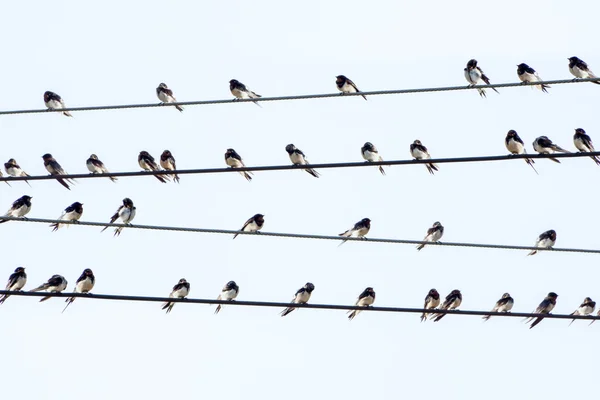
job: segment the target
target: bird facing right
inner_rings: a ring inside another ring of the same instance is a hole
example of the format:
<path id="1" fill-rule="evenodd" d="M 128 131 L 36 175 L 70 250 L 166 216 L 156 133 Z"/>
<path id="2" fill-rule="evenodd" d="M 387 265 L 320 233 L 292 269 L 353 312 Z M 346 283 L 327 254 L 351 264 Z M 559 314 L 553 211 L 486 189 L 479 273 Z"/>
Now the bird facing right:
<path id="1" fill-rule="evenodd" d="M 309 300 L 313 291 L 314 291 L 315 287 L 312 283 L 308 282 L 296 292 L 294 298 L 291 302 L 293 304 L 306 304 Z M 289 314 L 296 309 L 296 307 L 290 306 L 281 312 L 281 316 L 283 317 Z"/>
<path id="2" fill-rule="evenodd" d="M 548 230 L 539 235 L 534 246 L 534 247 L 546 249 L 550 249 L 556 244 L 557 235 L 555 230 Z M 527 255 L 529 256 L 537 254 L 538 250 L 533 250 Z"/>
<path id="3" fill-rule="evenodd" d="M 175 298 L 182 299 L 188 296 L 190 289 L 190 284 L 183 277 L 173 288 L 169 296 L 171 298 Z M 176 302 L 167 302 L 163 304 L 162 309 L 166 311 L 167 314 L 171 312 Z"/>
<path id="4" fill-rule="evenodd" d="M 361 307 L 365 307 L 365 308 L 370 306 L 374 303 L 376 295 L 372 287 L 367 287 L 359 296 L 354 306 Z M 347 312 L 349 314 L 348 318 L 351 322 L 362 310 L 351 310 Z"/>
<path id="5" fill-rule="evenodd" d="M 590 136 L 586 134 L 585 130 L 581 128 L 577 128 L 574 135 L 573 139 L 575 147 L 581 152 L 585 153 L 586 152 L 595 152 L 595 150 Z M 598 165 L 600 165 L 600 158 L 597 156 L 590 156 L 594 161 Z"/>

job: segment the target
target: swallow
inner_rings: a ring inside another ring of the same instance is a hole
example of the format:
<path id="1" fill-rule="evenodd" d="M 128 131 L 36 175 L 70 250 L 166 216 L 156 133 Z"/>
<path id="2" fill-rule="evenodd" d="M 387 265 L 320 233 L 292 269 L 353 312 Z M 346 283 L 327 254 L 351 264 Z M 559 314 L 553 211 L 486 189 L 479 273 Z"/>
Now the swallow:
<path id="1" fill-rule="evenodd" d="M 123 224 L 130 225 L 136 214 L 136 208 L 133 203 L 132 200 L 128 198 L 124 198 L 122 204 L 111 218 L 109 223 L 112 224 L 118 219 L 120 218 Z M 117 227 L 114 232 L 114 236 L 119 236 L 124 227 Z M 105 226 L 101 232 L 105 231 L 109 226 Z"/>
<path id="2" fill-rule="evenodd" d="M 372 287 L 367 287 L 359 296 L 354 306 L 363 307 L 369 307 L 374 303 L 376 294 Z M 348 319 L 351 320 L 355 318 L 362 310 L 352 310 L 348 311 Z"/>
<path id="3" fill-rule="evenodd" d="M 370 227 L 371 220 L 368 218 L 364 218 L 358 222 L 350 229 L 349 229 L 344 232 L 339 234 L 338 236 L 345 237 L 356 237 L 366 239 L 365 235 L 369 232 L 371 225 Z M 345 243 L 348 240 L 343 240 L 338 247 Z"/>
<path id="4" fill-rule="evenodd" d="M 158 171 L 160 170 L 153 157 L 146 151 L 140 151 L 138 158 L 138 163 L 143 170 L 148 171 Z M 168 179 L 168 176 L 163 176 L 158 174 L 154 175 L 161 183 L 166 183 Z"/>
<path id="5" fill-rule="evenodd" d="M 466 79 L 469 83 L 469 87 L 477 86 L 482 80 L 485 84 L 490 85 L 490 80 L 488 78 L 477 64 L 477 60 L 471 59 L 467 64 L 464 70 L 464 74 Z M 486 97 L 485 89 L 481 88 L 477 88 L 478 91 L 481 97 Z M 500 93 L 496 89 L 492 87 L 492 88 L 496 93 Z"/>
<path id="6" fill-rule="evenodd" d="M 581 128 L 577 128 L 574 135 L 573 139 L 575 147 L 581 152 L 595 152 L 595 150 L 591 140 L 590 136 L 586 134 L 585 130 Z M 591 157 L 597 165 L 600 165 L 600 159 L 596 156 L 591 156 Z"/>
<path id="7" fill-rule="evenodd" d="M 446 296 L 445 300 L 441 307 L 442 310 L 450 310 L 457 309 L 461 305 L 462 301 L 462 293 L 458 290 L 454 290 L 447 296 Z M 447 313 L 440 313 L 438 314 L 434 314 L 430 317 L 436 322 L 437 322 L 443 318 Z"/>
<path id="8" fill-rule="evenodd" d="M 31 176 L 21 169 L 21 168 L 16 161 L 16 160 L 11 158 L 7 161 L 9 162 L 4 163 L 4 167 L 6 172 L 9 176 L 18 177 L 24 177 Z M 30 186 L 31 186 L 26 179 L 25 182 Z"/>
<path id="9" fill-rule="evenodd" d="M 519 78 L 523 83 L 538 82 L 542 81 L 538 74 L 535 70 L 524 63 L 520 63 L 522 64 L 517 65 L 517 73 Z M 539 85 L 533 85 L 536 87 L 546 93 L 548 88 L 551 86 L 544 84 Z"/>
<path id="10" fill-rule="evenodd" d="M 161 167 L 165 170 L 173 171 L 177 170 L 176 163 L 174 158 L 172 154 L 169 150 L 165 150 L 161 155 L 160 162 Z M 174 182 L 179 183 L 179 178 L 177 174 L 172 174 L 171 176 L 174 181 Z"/>
<path id="11" fill-rule="evenodd" d="M 190 288 L 190 284 L 186 280 L 182 278 L 173 288 L 169 296 L 171 298 L 184 298 L 188 296 Z M 163 311 L 165 309 L 167 314 L 171 312 L 172 309 L 175 304 L 174 302 L 166 302 L 162 307 Z"/>
<path id="12" fill-rule="evenodd" d="M 93 174 L 105 174 L 110 173 L 101 160 L 99 160 L 96 154 L 91 154 L 87 160 L 86 165 L 89 171 Z M 109 176 L 108 178 L 113 182 L 118 181 L 116 177 Z"/>
<path id="13" fill-rule="evenodd" d="M 533 141 L 533 146 L 534 150 L 541 154 L 551 154 L 559 152 L 564 153 L 570 153 L 569 151 L 562 148 L 555 144 L 546 136 L 540 136 Z M 560 163 L 559 159 L 549 157 L 550 160 Z"/>
<path id="14" fill-rule="evenodd" d="M 551 249 L 555 244 L 557 236 L 555 230 L 548 230 L 539 235 L 534 246 L 540 248 Z M 538 250 L 532 250 L 528 255 L 528 256 L 537 254 Z"/>
<path id="15" fill-rule="evenodd" d="M 241 232 L 245 232 L 258 233 L 262 228 L 264 224 L 264 214 L 256 214 L 249 219 L 248 219 L 240 230 Z M 236 233 L 233 238 L 234 240 L 240 233 Z"/>
<path id="16" fill-rule="evenodd" d="M 555 306 L 558 295 L 554 292 L 550 292 L 533 312 L 535 314 L 548 314 L 552 311 Z M 534 327 L 542 321 L 545 317 L 537 317 L 534 322 L 530 325 L 530 329 Z M 528 323 L 535 318 L 533 317 L 529 317 L 525 319 L 525 323 Z"/>
<path id="17" fill-rule="evenodd" d="M 510 295 L 509 293 L 504 293 L 500 299 L 496 302 L 491 312 L 510 312 L 510 310 L 512 310 L 514 304 L 514 300 Z M 491 316 L 492 315 L 487 315 L 482 317 L 485 321 L 489 320 Z"/>
<path id="18" fill-rule="evenodd" d="M 524 143 L 517 133 L 517 132 L 513 130 L 509 130 L 505 139 L 505 145 L 508 151 L 512 154 L 527 154 Z M 538 173 L 534 166 L 534 159 L 525 158 L 525 162 L 530 165 L 537 174 Z"/>
<path id="19" fill-rule="evenodd" d="M 232 301 L 238 296 L 239 292 L 239 287 L 235 281 L 229 281 L 223 288 L 221 292 L 217 298 L 217 300 L 221 300 Z M 219 304 L 216 308 L 214 314 L 218 314 L 222 307 L 222 304 Z"/>
<path id="20" fill-rule="evenodd" d="M 415 140 L 410 146 L 410 150 L 411 154 L 416 160 L 431 159 L 431 157 L 426 147 L 422 144 L 420 140 Z M 439 171 L 437 164 L 429 163 L 424 166 L 426 166 L 428 171 L 433 175 L 435 171 Z"/>
<path id="21" fill-rule="evenodd" d="M 586 316 L 591 314 L 595 311 L 596 303 L 590 297 L 586 297 L 583 302 L 579 307 L 578 309 L 574 311 L 571 315 L 576 315 L 574 316 L 581 315 Z M 569 325 L 570 326 L 575 320 L 574 318 Z M 592 322 L 594 321 L 593 319 Z"/>
<path id="22" fill-rule="evenodd" d="M 379 154 L 377 149 L 371 142 L 366 142 L 361 149 L 362 157 L 368 162 L 382 162 L 383 160 Z M 378 168 L 382 175 L 386 175 L 384 168 L 380 165 Z"/>
<path id="23" fill-rule="evenodd" d="M 230 90 L 233 95 L 236 99 L 255 99 L 263 96 L 257 94 L 252 91 L 248 90 L 244 84 L 234 79 L 229 81 L 230 85 Z M 258 106 L 261 107 L 256 101 L 252 101 Z"/>
<path id="24" fill-rule="evenodd" d="M 309 161 L 306 158 L 305 154 L 293 144 L 289 144 L 284 148 L 288 154 L 291 161 L 294 165 L 309 165 Z M 306 168 L 305 171 L 314 177 L 318 178 L 320 174 L 312 168 Z"/>
<path id="25" fill-rule="evenodd" d="M 443 235 L 444 231 L 444 227 L 442 226 L 440 222 L 435 222 L 432 227 L 427 230 L 427 234 L 423 240 L 425 242 L 432 242 L 434 243 L 439 241 Z M 424 248 L 426 244 L 422 243 L 417 246 L 417 250 L 421 250 Z"/>
<path id="26" fill-rule="evenodd" d="M 9 277 L 7 284 L 5 288 L 6 291 L 20 291 L 25 285 L 27 281 L 27 275 L 24 267 L 18 267 Z M 10 295 L 6 294 L 1 296 L 0 297 L 0 305 L 3 304 Z"/>
<path id="27" fill-rule="evenodd" d="M 573 56 L 573 57 L 568 58 L 569 62 L 569 70 L 572 75 L 575 76 L 575 80 L 580 79 L 597 78 L 593 72 L 589 68 L 587 64 L 582 60 L 577 57 Z M 591 83 L 600 85 L 600 81 L 595 81 Z"/>
<path id="28" fill-rule="evenodd" d="M 162 104 L 173 103 L 177 103 L 176 99 L 173 95 L 173 91 L 167 87 L 168 86 L 164 83 L 160 83 L 158 87 L 156 88 L 156 92 L 157 96 L 162 103 Z M 176 109 L 180 111 L 181 112 L 183 112 L 183 107 L 179 106 L 180 105 L 175 105 Z"/>
<path id="29" fill-rule="evenodd" d="M 30 211 L 32 206 L 31 201 L 32 197 L 30 196 L 24 195 L 12 203 L 12 205 L 5 215 L 5 217 L 10 217 L 21 218 L 26 219 L 24 218 Z M 2 219 L 0 217 L 0 223 L 8 222 L 10 220 Z"/>
<path id="30" fill-rule="evenodd" d="M 58 110 L 66 108 L 64 101 L 59 95 L 55 93 L 47 90 L 44 94 L 44 100 L 46 107 L 50 110 Z M 65 116 L 72 117 L 72 116 L 67 110 L 62 112 Z"/>
<path id="31" fill-rule="evenodd" d="M 225 160 L 227 165 L 232 168 L 244 168 L 246 167 L 240 155 L 233 149 L 229 147 L 225 154 Z M 253 175 L 251 171 L 240 171 L 240 174 L 245 177 L 249 181 L 253 180 L 252 179 L 251 175 Z"/>
<path id="32" fill-rule="evenodd" d="M 74 291 L 74 293 L 89 293 L 93 288 L 95 284 L 95 277 L 91 269 L 87 268 L 83 271 L 81 276 L 77 279 Z M 67 303 L 65 307 L 62 312 L 64 313 L 68 306 L 72 304 L 75 301 L 76 297 L 70 297 L 65 300 L 66 304 Z"/>
<path id="33" fill-rule="evenodd" d="M 431 289 L 425 299 L 423 308 L 426 309 L 434 309 L 438 307 L 440 303 L 440 296 L 437 290 L 435 289 Z M 428 313 L 424 312 L 421 316 L 421 322 L 422 322 L 426 321 L 428 317 Z"/>
<path id="34" fill-rule="evenodd" d="M 66 289 L 68 283 L 66 279 L 61 275 L 55 274 L 45 283 L 28 292 L 36 292 L 44 290 L 50 293 L 59 293 Z M 42 302 L 48 299 L 53 296 L 46 296 L 39 301 Z"/>
<path id="35" fill-rule="evenodd" d="M 352 93 L 360 93 L 360 91 L 357 87 L 352 80 L 343 75 L 338 75 L 340 76 L 336 76 L 336 85 L 341 94 Z M 364 94 L 360 95 L 366 100 L 368 99 L 367 98 Z"/>
<path id="36" fill-rule="evenodd" d="M 312 283 L 308 282 L 301 288 L 296 292 L 294 298 L 291 302 L 293 304 L 306 304 L 309 300 L 313 291 L 314 291 L 315 287 Z M 283 317 L 289 314 L 297 308 L 290 306 L 281 312 L 281 316 Z"/>
<path id="37" fill-rule="evenodd" d="M 44 161 L 44 165 L 50 175 L 68 175 L 61 166 L 54 158 L 51 154 L 47 153 L 42 156 Z M 73 184 L 74 181 L 68 178 L 55 178 L 59 183 L 69 190 L 70 190 L 68 183 Z"/>
<path id="38" fill-rule="evenodd" d="M 73 204 L 67 207 L 58 219 L 62 221 L 71 221 L 76 222 L 81 218 L 83 211 L 83 204 L 78 202 L 74 202 Z M 58 230 L 63 224 L 57 222 L 50 225 L 53 229 L 53 232 Z"/>

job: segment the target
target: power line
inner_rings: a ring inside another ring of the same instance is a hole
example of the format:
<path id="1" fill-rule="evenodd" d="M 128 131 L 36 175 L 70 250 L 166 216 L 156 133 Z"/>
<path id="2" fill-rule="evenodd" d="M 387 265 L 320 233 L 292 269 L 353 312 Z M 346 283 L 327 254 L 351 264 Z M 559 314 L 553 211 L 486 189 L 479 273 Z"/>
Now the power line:
<path id="1" fill-rule="evenodd" d="M 70 111 L 72 112 L 106 110 L 162 107 L 187 106 L 217 104 L 228 104 L 248 102 L 259 102 L 314 99 L 319 98 L 339 98 L 349 96 L 366 96 L 419 93 L 471 90 L 490 88 L 503 88 L 527 86 L 535 86 L 543 84 L 549 85 L 579 83 L 590 82 L 599 82 L 600 78 L 574 79 L 557 80 L 529 83 L 524 83 L 520 82 L 473 86 L 457 86 L 425 88 L 406 89 L 374 91 L 340 94 L 342 93 L 332 93 L 265 97 L 246 99 L 232 99 L 210 100 L 179 102 L 166 105 L 162 103 L 150 103 L 77 107 L 66 108 L 57 110 L 37 109 L 15 110 L 0 111 L 0 115 L 29 114 Z"/>
<path id="2" fill-rule="evenodd" d="M 284 165 L 262 166 L 238 168 L 219 168 L 189 169 L 172 171 L 168 170 L 149 171 L 116 172 L 100 174 L 85 173 L 81 174 L 55 175 L 48 175 L 12 177 L 0 177 L 0 181 L 51 180 L 58 178 L 65 179 L 78 179 L 120 177 L 131 177 L 138 176 L 203 174 L 226 173 L 249 171 L 249 172 L 264 171 L 314 169 L 346 168 L 428 164 L 441 164 L 501 161 L 523 159 L 572 158 L 600 156 L 600 151 L 581 153 L 529 154 L 491 156 L 481 156 L 419 160 L 412 159 L 374 162 L 353 162 L 294 165 L 288 164 Z"/>
<path id="3" fill-rule="evenodd" d="M 142 225 L 127 225 L 117 223 L 113 224 L 101 222 L 75 221 L 65 221 L 53 219 L 27 218 L 22 218 L 2 216 L 0 220 L 17 221 L 23 222 L 52 224 L 57 223 L 68 225 L 76 225 L 102 227 L 121 227 L 132 229 L 184 232 L 195 233 L 222 234 L 233 235 L 252 235 L 256 237 L 278 237 L 300 239 L 312 239 L 342 241 L 354 241 L 364 243 L 375 243 L 408 244 L 413 245 L 426 244 L 430 246 L 455 247 L 484 248 L 494 249 L 530 251 L 532 250 L 553 252 L 600 254 L 600 249 L 555 248 L 548 249 L 529 246 L 503 245 L 495 244 L 468 243 L 454 242 L 426 242 L 419 240 L 412 240 L 381 238 L 363 238 L 291 233 L 269 232 L 262 232 L 255 233 L 231 230 L 199 228 L 164 226 Z"/>

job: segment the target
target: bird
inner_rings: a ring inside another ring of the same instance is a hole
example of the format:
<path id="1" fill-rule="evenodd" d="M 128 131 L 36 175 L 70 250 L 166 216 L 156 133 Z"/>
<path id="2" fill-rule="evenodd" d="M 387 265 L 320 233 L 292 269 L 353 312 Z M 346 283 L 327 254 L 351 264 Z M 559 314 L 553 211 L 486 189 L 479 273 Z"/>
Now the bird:
<path id="1" fill-rule="evenodd" d="M 5 291 L 20 291 L 25 285 L 27 281 L 27 275 L 24 267 L 17 267 L 14 272 L 10 275 L 7 283 L 5 287 Z M 10 295 L 6 294 L 1 296 L 0 297 L 0 304 L 3 304 Z"/>
<path id="2" fill-rule="evenodd" d="M 455 289 L 451 293 L 446 296 L 445 300 L 441 306 L 440 310 L 450 310 L 457 309 L 461 305 L 462 301 L 462 295 L 460 291 Z M 438 314 L 434 314 L 430 317 L 436 322 L 437 322 L 443 318 L 447 313 L 439 313 Z"/>
<path id="3" fill-rule="evenodd" d="M 340 75 L 336 76 L 336 85 L 341 94 L 354 93 L 360 93 L 360 91 L 357 87 L 352 80 L 343 75 Z M 368 99 L 367 98 L 364 94 L 360 95 L 366 100 Z"/>
<path id="4" fill-rule="evenodd" d="M 229 80 L 230 86 L 230 90 L 235 98 L 234 100 L 241 99 L 255 99 L 263 96 L 259 95 L 252 91 L 248 90 L 244 84 L 235 79 Z M 253 101 L 257 106 L 262 107 L 255 101 Z"/>
<path id="5" fill-rule="evenodd" d="M 291 161 L 294 165 L 309 165 L 309 161 L 306 158 L 305 154 L 293 144 L 289 144 L 284 148 L 288 154 Z M 318 178 L 320 174 L 312 168 L 306 168 L 305 171 L 314 177 Z"/>
<path id="6" fill-rule="evenodd" d="M 369 232 L 371 225 L 370 226 L 371 220 L 368 218 L 364 218 L 357 222 L 353 227 L 338 235 L 339 236 L 347 238 L 350 237 L 356 237 L 366 239 L 365 235 Z M 348 240 L 346 239 L 342 241 L 338 247 L 345 243 Z"/>
<path id="7" fill-rule="evenodd" d="M 573 315 L 576 316 L 578 315 L 587 316 L 591 314 L 595 311 L 596 303 L 590 297 L 586 297 L 583 302 L 579 307 L 579 308 L 569 315 Z M 574 318 L 569 325 L 570 326 L 575 320 Z M 593 319 L 592 322 L 594 321 Z"/>
<path id="8" fill-rule="evenodd" d="M 79 202 L 75 202 L 66 208 L 58 219 L 62 221 L 70 221 L 77 222 L 81 218 L 83 211 L 83 204 Z M 53 228 L 53 232 L 58 230 L 63 224 L 58 222 L 49 225 Z"/>
<path id="9" fill-rule="evenodd" d="M 294 298 L 291 302 L 293 304 L 306 304 L 309 300 L 313 291 L 314 291 L 315 287 L 312 283 L 308 282 L 296 292 Z M 281 316 L 283 317 L 289 314 L 297 308 L 290 305 L 281 312 Z"/>
<path id="10" fill-rule="evenodd" d="M 481 81 L 490 86 L 490 81 L 489 79 L 477 64 L 477 60 L 471 58 L 468 62 L 464 70 L 464 74 L 466 79 L 469 83 L 470 88 L 481 83 Z M 485 89 L 481 88 L 477 88 L 478 91 L 481 97 L 486 97 Z M 492 88 L 496 93 L 500 93 L 496 89 L 492 87 Z"/>
<path id="11" fill-rule="evenodd" d="M 533 141 L 533 146 L 534 150 L 541 154 L 553 154 L 558 152 L 565 153 L 570 153 L 570 152 L 553 143 L 547 136 L 540 136 Z M 548 158 L 551 160 L 560 163 L 558 159 L 551 157 Z"/>
<path id="12" fill-rule="evenodd" d="M 509 312 L 513 307 L 514 303 L 514 299 L 511 297 L 509 293 L 504 293 L 500 299 L 496 302 L 491 312 Z M 482 317 L 485 321 L 489 320 L 491 316 L 492 315 L 487 315 Z"/>
<path id="13" fill-rule="evenodd" d="M 44 161 L 44 165 L 50 175 L 68 175 L 61 166 L 54 158 L 50 153 L 45 153 L 42 157 Z M 68 183 L 73 184 L 74 181 L 68 178 L 63 179 L 64 178 L 55 178 L 61 185 L 70 190 Z"/>
<path id="14" fill-rule="evenodd" d="M 45 283 L 28 292 L 36 292 L 44 290 L 50 293 L 59 293 L 66 289 L 68 283 L 66 279 L 61 275 L 55 274 Z M 48 299 L 53 296 L 46 296 L 39 301 L 42 302 Z"/>
<path id="15" fill-rule="evenodd" d="M 410 151 L 412 156 L 417 160 L 421 160 L 432 159 L 426 147 L 422 144 L 420 140 L 415 140 L 410 146 Z M 432 163 L 425 164 L 428 171 L 433 175 L 435 171 L 439 171 L 437 165 Z"/>
<path id="16" fill-rule="evenodd" d="M 229 281 L 223 288 L 217 299 L 218 300 L 233 301 L 238 296 L 239 292 L 239 287 L 235 281 Z M 214 314 L 218 314 L 222 308 L 222 304 L 218 304 L 215 310 Z"/>
<path id="17" fill-rule="evenodd" d="M 508 151 L 512 154 L 527 154 L 524 143 L 515 130 L 509 130 L 505 139 L 505 145 Z M 530 165 L 537 174 L 538 173 L 534 166 L 534 159 L 525 158 L 525 162 Z"/>
<path id="18" fill-rule="evenodd" d="M 382 162 L 383 160 L 379 154 L 377 148 L 370 142 L 366 142 L 361 149 L 362 157 L 368 162 Z M 386 175 L 384 168 L 380 165 L 378 168 L 382 175 Z"/>
<path id="19" fill-rule="evenodd" d="M 363 307 L 369 307 L 374 303 L 376 294 L 372 287 L 367 287 L 359 296 L 354 306 Z M 351 320 L 355 318 L 362 310 L 352 310 L 348 311 L 348 315 L 349 313 L 348 319 Z"/>
<path id="20" fill-rule="evenodd" d="M 242 232 L 246 232 L 257 233 L 262 229 L 264 222 L 264 214 L 256 214 L 248 219 L 240 230 Z M 234 240 L 240 233 L 236 233 L 233 238 Z"/>
<path id="21" fill-rule="evenodd" d="M 585 130 L 581 128 L 577 128 L 574 135 L 573 139 L 575 147 L 581 152 L 595 152 L 595 150 L 590 136 L 586 134 Z M 590 156 L 594 161 L 598 165 L 600 165 L 600 158 L 597 156 Z"/>
<path id="22" fill-rule="evenodd" d="M 13 177 L 26 177 L 31 176 L 21 169 L 21 168 L 16 161 L 17 160 L 10 158 L 5 164 L 4 162 L 4 167 L 7 174 Z M 30 186 L 31 186 L 27 180 L 25 180 L 26 183 Z"/>
<path id="23" fill-rule="evenodd" d="M 87 160 L 86 165 L 89 171 L 93 174 L 105 174 L 110 173 L 102 161 L 98 158 L 96 154 L 91 154 Z M 117 181 L 117 178 L 112 176 L 107 177 L 113 182 Z"/>
<path id="24" fill-rule="evenodd" d="M 427 234 L 423 240 L 425 242 L 432 242 L 434 243 L 439 241 L 443 235 L 444 231 L 444 228 L 440 222 L 436 221 L 431 228 L 427 229 Z M 417 246 L 417 250 L 421 250 L 425 247 L 426 243 L 422 243 Z"/>
<path id="25" fill-rule="evenodd" d="M 520 63 L 522 64 L 517 65 L 517 73 L 520 80 L 524 83 L 530 83 L 543 81 L 535 70 L 524 63 Z M 536 87 L 546 93 L 548 88 L 551 86 L 544 84 L 539 85 L 533 85 Z"/>
<path id="26" fill-rule="evenodd" d="M 552 311 L 555 306 L 558 295 L 554 292 L 550 292 L 533 312 L 535 314 L 548 314 Z M 534 319 L 533 323 L 530 325 L 530 329 L 534 327 L 542 321 L 545 317 L 538 317 L 534 320 L 535 317 L 527 317 L 524 322 L 528 323 Z"/>
<path id="27" fill-rule="evenodd" d="M 21 218 L 26 219 L 24 218 L 30 211 L 32 206 L 31 202 L 32 196 L 24 195 L 12 203 L 11 207 L 4 216 L 7 217 Z M 4 223 L 10 220 L 0 218 L 0 223 Z"/>
<path id="28" fill-rule="evenodd" d="M 435 288 L 432 288 L 428 293 L 425 299 L 423 308 L 426 309 L 434 309 L 439 306 L 440 302 L 440 296 L 438 292 Z M 428 317 L 428 313 L 424 312 L 421 316 L 421 322 L 422 322 L 426 321 Z"/>
<path id="29" fill-rule="evenodd" d="M 589 68 L 587 64 L 582 60 L 577 57 L 573 56 L 573 57 L 568 58 L 569 62 L 569 70 L 572 75 L 576 78 L 573 80 L 582 79 L 597 78 L 593 72 Z M 600 85 L 600 81 L 593 81 L 592 83 Z"/>
<path id="30" fill-rule="evenodd" d="M 127 225 L 131 225 L 131 222 L 134 218 L 136 214 L 136 208 L 133 203 L 131 199 L 127 198 L 123 198 L 122 204 L 111 218 L 109 223 L 112 224 L 118 219 L 120 218 L 123 224 Z M 119 236 L 124 228 L 122 227 L 117 227 L 114 232 L 114 236 Z M 109 226 L 105 226 L 101 232 L 105 231 Z"/>
<path id="31" fill-rule="evenodd" d="M 234 149 L 230 148 L 226 150 L 225 157 L 225 161 L 228 166 L 232 168 L 244 168 L 246 167 L 240 155 L 234 150 Z M 240 171 L 240 174 L 245 177 L 249 181 L 253 180 L 252 179 L 251 175 L 253 175 L 251 171 Z"/>
<path id="32" fill-rule="evenodd" d="M 138 163 L 143 170 L 148 171 L 159 171 L 160 169 L 156 163 L 153 157 L 146 151 L 140 151 L 138 158 Z M 153 175 L 162 183 L 166 183 L 168 179 L 168 175 L 162 175 L 157 174 Z"/>
<path id="33" fill-rule="evenodd" d="M 169 296 L 171 298 L 178 298 L 182 299 L 188 296 L 190 289 L 190 284 L 183 277 L 173 288 Z M 167 314 L 171 312 L 172 309 L 175 304 L 174 302 L 166 302 L 162 307 L 163 311 L 165 309 Z"/>
<path id="34" fill-rule="evenodd" d="M 177 103 L 176 99 L 173 95 L 173 91 L 167 87 L 168 86 L 164 83 L 160 83 L 158 87 L 156 88 L 156 92 L 157 96 L 159 99 L 163 104 L 172 103 Z M 183 107 L 179 105 L 175 105 L 176 109 L 180 111 L 181 112 L 183 112 Z"/>
<path id="35" fill-rule="evenodd" d="M 177 170 L 176 163 L 174 158 L 172 154 L 169 150 L 165 150 L 161 155 L 160 162 L 161 167 L 165 170 L 173 171 Z M 171 176 L 174 181 L 174 182 L 179 183 L 179 178 L 177 174 L 172 174 Z"/>
<path id="36" fill-rule="evenodd" d="M 539 235 L 535 243 L 535 247 L 542 248 L 551 249 L 555 244 L 557 236 L 555 230 L 548 230 Z M 538 250 L 533 250 L 527 255 L 533 255 L 537 254 Z"/>
<path id="37" fill-rule="evenodd" d="M 58 110 L 66 108 L 64 101 L 59 95 L 51 91 L 46 91 L 43 96 L 45 104 L 49 111 Z M 62 112 L 65 116 L 72 117 L 72 115 L 67 110 Z"/>
<path id="38" fill-rule="evenodd" d="M 89 293 L 93 288 L 95 284 L 95 277 L 91 269 L 86 268 L 76 282 L 74 293 Z M 62 312 L 64 313 L 68 306 L 72 304 L 75 301 L 76 297 L 70 297 L 65 300 L 66 304 L 67 303 L 65 307 Z"/>

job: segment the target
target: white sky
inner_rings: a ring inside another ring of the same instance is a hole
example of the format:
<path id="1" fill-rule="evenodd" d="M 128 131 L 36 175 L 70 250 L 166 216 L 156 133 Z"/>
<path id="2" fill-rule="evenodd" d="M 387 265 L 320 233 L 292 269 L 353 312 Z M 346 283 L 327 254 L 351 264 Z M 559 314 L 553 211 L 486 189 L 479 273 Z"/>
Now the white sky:
<path id="1" fill-rule="evenodd" d="M 503 2 L 389 1 L 220 2 L 110 1 L 99 3 L 71 1 L 4 2 L 3 9 L 3 109 L 41 108 L 44 90 L 56 91 L 71 106 L 154 102 L 157 83 L 166 82 L 180 101 L 229 98 L 228 81 L 234 77 L 262 96 L 333 92 L 335 75 L 346 74 L 363 90 L 462 85 L 464 64 L 474 57 L 493 82 L 516 82 L 516 63 L 527 62 L 546 80 L 570 78 L 567 57 L 577 55 L 598 71 L 597 2 L 507 1 Z M 589 371 L 597 367 L 594 341 L 600 326 L 549 319 L 530 331 L 519 319 L 447 317 L 439 323 L 420 324 L 418 315 L 363 313 L 350 323 L 341 311 L 298 310 L 282 320 L 275 309 L 227 307 L 216 317 L 208 306 L 177 305 L 167 317 L 157 304 L 77 300 L 64 315 L 58 298 L 39 304 L 35 298 L 11 298 L 0 308 L 3 396 L 33 399 L 159 399 L 168 397 L 269 399 L 380 398 L 430 399 L 581 398 L 591 392 Z M 182 176 L 180 185 L 159 183 L 154 177 L 136 178 L 81 180 L 70 193 L 53 180 L 3 186 L 0 206 L 6 207 L 23 194 L 34 196 L 31 217 L 53 218 L 75 200 L 84 203 L 84 221 L 107 221 L 127 195 L 139 210 L 134 223 L 236 229 L 253 213 L 266 213 L 265 231 L 338 234 L 365 216 L 372 219 L 371 237 L 419 239 L 436 219 L 444 223 L 446 241 L 532 245 L 541 231 L 556 229 L 559 247 L 599 248 L 592 210 L 599 170 L 589 158 L 556 163 L 538 160 L 538 176 L 523 161 L 443 165 L 434 177 L 422 166 L 392 167 L 384 178 L 375 168 L 324 170 L 318 180 L 301 171 L 259 172 L 250 184 L 237 174 Z M 50 151 L 69 173 L 86 173 L 85 160 L 95 152 L 112 171 L 138 170 L 137 153 L 145 149 L 157 158 L 164 149 L 172 150 L 179 168 L 223 167 L 225 148 L 234 147 L 249 165 L 288 164 L 285 144 L 294 143 L 314 162 L 360 161 L 360 146 L 371 140 L 385 159 L 407 159 L 411 142 L 419 137 L 435 157 L 506 154 L 503 140 L 508 129 L 516 129 L 531 150 L 532 139 L 543 134 L 571 150 L 574 128 L 581 127 L 600 143 L 597 105 L 600 88 L 592 84 L 552 86 L 548 95 L 529 88 L 504 89 L 481 100 L 475 91 L 429 94 L 264 103 L 189 107 L 181 114 L 172 108 L 76 113 L 73 119 L 51 114 L 0 117 L 2 163 L 13 156 L 29 174 L 46 174 L 41 156 Z M 243 300 L 286 301 L 308 280 L 316 285 L 311 302 L 351 304 L 367 285 L 377 290 L 376 305 L 418 307 L 433 286 L 444 296 L 457 287 L 464 294 L 463 309 L 487 310 L 507 290 L 516 300 L 514 311 L 531 312 L 549 290 L 559 293 L 557 313 L 571 313 L 586 296 L 600 297 L 595 255 L 557 254 L 526 257 L 526 252 L 432 247 L 418 253 L 413 246 L 319 241 L 211 235 L 125 230 L 119 239 L 92 227 L 73 227 L 54 233 L 45 224 L 11 223 L 2 225 L 4 247 L 0 278 L 5 279 L 19 264 L 27 268 L 30 289 L 58 272 L 73 284 L 86 266 L 95 270 L 97 293 L 166 296 L 180 277 L 191 282 L 191 297 L 214 298 L 228 280 L 236 280 Z"/>

